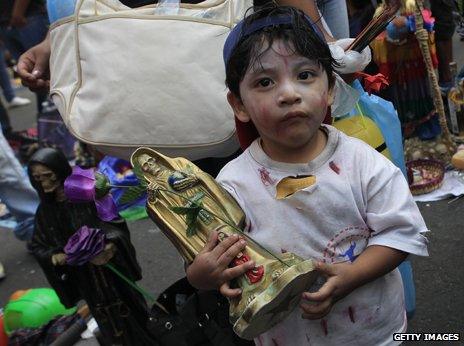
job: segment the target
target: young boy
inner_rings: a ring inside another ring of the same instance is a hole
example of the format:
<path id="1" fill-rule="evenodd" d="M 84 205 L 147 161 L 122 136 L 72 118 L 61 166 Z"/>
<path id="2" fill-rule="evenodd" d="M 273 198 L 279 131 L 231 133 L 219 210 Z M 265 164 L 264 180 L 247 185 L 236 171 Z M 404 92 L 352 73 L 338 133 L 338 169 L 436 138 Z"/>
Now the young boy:
<path id="1" fill-rule="evenodd" d="M 397 267 L 409 253 L 427 256 L 426 239 L 422 235 L 427 229 L 400 170 L 373 149 L 359 140 L 347 136 L 332 127 L 321 124 L 333 99 L 334 63 L 327 45 L 320 34 L 303 13 L 289 7 L 268 7 L 250 15 L 234 29 L 227 39 L 224 49 L 229 102 L 239 122 L 254 125 L 260 135 L 242 155 L 224 167 L 217 180 L 238 202 L 247 216 L 249 236 L 276 253 L 290 251 L 304 258 L 313 258 L 317 263 L 316 268 L 326 280 L 316 292 L 302 293 L 301 309 L 295 309 L 288 317 L 255 340 L 258 345 L 379 345 L 394 344 L 391 334 L 407 330 L 402 283 Z M 240 267 L 229 268 L 224 264 L 245 246 L 236 236 L 217 245 L 215 235 L 186 271 L 191 284 L 200 288 L 219 288 L 228 298 L 240 294 L 240 290 L 229 288 L 227 281 L 253 267 L 253 263 L 246 263 Z M 288 181 L 312 181 L 307 176 L 313 176 L 313 184 L 307 184 L 295 192 L 282 195 L 289 190 Z"/>

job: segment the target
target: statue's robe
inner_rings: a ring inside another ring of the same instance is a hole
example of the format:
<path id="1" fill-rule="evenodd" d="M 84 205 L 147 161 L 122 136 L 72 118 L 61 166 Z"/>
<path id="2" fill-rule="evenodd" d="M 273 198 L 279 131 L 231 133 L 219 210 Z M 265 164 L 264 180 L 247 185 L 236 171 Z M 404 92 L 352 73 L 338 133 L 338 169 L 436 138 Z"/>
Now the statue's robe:
<path id="1" fill-rule="evenodd" d="M 141 269 L 136 259 L 134 246 L 131 244 L 129 231 L 125 222 L 111 223 L 103 222 L 98 219 L 94 203 L 84 203 L 74 204 L 69 202 L 43 201 L 38 208 L 36 216 L 36 227 L 31 245 L 33 252 L 44 272 L 50 284 L 56 291 L 62 303 L 67 307 L 73 306 L 81 299 L 85 300 L 98 324 L 104 339 L 111 343 L 127 345 L 153 345 L 157 343 L 151 338 L 145 328 L 148 316 L 147 306 L 143 296 L 125 282 L 108 268 L 94 265 L 89 262 L 80 266 L 61 265 L 53 266 L 51 259 L 53 254 L 64 252 L 64 248 L 69 238 L 81 227 L 85 225 L 89 227 L 102 229 L 106 236 L 108 242 L 112 242 L 116 247 L 116 252 L 110 263 L 128 278 L 133 281 L 141 280 Z"/>

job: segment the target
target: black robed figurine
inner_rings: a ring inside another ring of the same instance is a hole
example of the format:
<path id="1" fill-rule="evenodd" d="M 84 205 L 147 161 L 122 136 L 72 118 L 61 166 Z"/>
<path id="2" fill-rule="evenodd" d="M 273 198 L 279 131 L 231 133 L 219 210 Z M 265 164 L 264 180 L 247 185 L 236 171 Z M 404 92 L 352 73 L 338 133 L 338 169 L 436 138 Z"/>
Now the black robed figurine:
<path id="1" fill-rule="evenodd" d="M 68 308 L 73 306 L 81 299 L 85 300 L 98 324 L 104 339 L 110 344 L 137 345 L 152 345 L 156 344 L 145 329 L 148 314 L 146 303 L 142 295 L 106 267 L 88 262 L 79 266 L 66 265 L 66 256 L 63 249 L 71 236 L 83 226 L 100 229 L 105 233 L 107 242 L 112 245 L 110 250 L 105 250 L 103 263 L 109 260 L 111 264 L 132 281 L 141 280 L 141 270 L 137 262 L 133 245 L 131 244 L 129 231 L 125 222 L 121 220 L 114 222 L 104 222 L 98 219 L 94 203 L 72 203 L 67 200 L 64 191 L 64 181 L 73 171 L 62 152 L 51 148 L 44 148 L 36 152 L 29 161 L 28 172 L 32 185 L 38 191 L 41 201 L 36 214 L 36 226 L 32 242 L 32 251 L 43 270 L 50 284 L 56 291 L 62 303 Z"/>

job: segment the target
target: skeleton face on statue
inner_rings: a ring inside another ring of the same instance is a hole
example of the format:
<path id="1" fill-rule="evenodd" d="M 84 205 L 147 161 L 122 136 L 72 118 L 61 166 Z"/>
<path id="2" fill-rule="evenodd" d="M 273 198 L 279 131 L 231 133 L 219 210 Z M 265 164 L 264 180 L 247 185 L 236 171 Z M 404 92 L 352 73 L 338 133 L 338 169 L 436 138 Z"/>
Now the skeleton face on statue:
<path id="1" fill-rule="evenodd" d="M 139 163 L 143 171 L 152 175 L 156 176 L 167 169 L 162 165 L 157 162 L 156 158 L 150 156 L 146 154 L 142 154 L 139 158 Z"/>
<path id="2" fill-rule="evenodd" d="M 42 188 L 45 193 L 51 193 L 55 191 L 59 187 L 61 183 L 54 172 L 44 165 L 36 163 L 30 167 L 31 173 L 32 178 L 39 184 L 40 184 Z"/>

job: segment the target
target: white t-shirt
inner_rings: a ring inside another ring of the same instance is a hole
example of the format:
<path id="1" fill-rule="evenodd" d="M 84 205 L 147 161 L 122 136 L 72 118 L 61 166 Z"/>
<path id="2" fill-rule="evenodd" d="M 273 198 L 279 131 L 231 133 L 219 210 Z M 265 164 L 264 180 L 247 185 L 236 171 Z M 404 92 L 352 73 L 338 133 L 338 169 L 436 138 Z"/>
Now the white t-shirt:
<path id="1" fill-rule="evenodd" d="M 428 232 L 425 223 L 411 195 L 406 181 L 400 170 L 387 159 L 362 141 L 345 135 L 331 126 L 325 126 L 329 141 L 324 150 L 317 158 L 307 164 L 290 164 L 274 161 L 265 154 L 258 139 L 240 156 L 226 165 L 216 179 L 238 202 L 247 216 L 247 226 L 251 237 L 275 253 L 290 251 L 304 258 L 312 258 L 330 263 L 354 260 L 367 246 L 374 245 L 386 246 L 421 256 L 427 256 L 427 240 L 421 233 Z M 329 314 L 321 320 L 307 320 L 301 318 L 302 311 L 298 307 L 283 321 L 254 340 L 257 345 L 381 345 L 396 344 L 392 339 L 392 333 L 406 331 L 406 320 L 402 282 L 399 271 L 395 270 L 359 288 L 335 304 Z M 284 177 L 312 175 L 316 177 L 316 183 L 284 199 L 276 199 L 276 186 Z"/>

